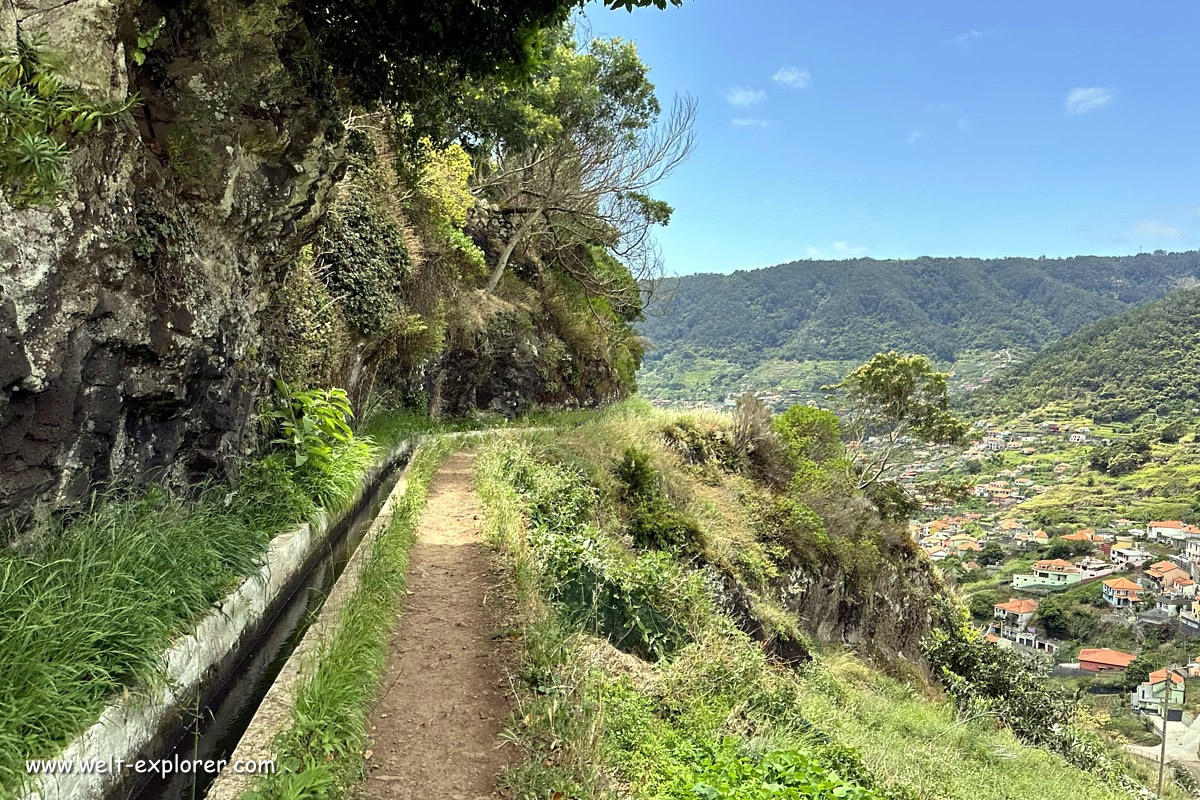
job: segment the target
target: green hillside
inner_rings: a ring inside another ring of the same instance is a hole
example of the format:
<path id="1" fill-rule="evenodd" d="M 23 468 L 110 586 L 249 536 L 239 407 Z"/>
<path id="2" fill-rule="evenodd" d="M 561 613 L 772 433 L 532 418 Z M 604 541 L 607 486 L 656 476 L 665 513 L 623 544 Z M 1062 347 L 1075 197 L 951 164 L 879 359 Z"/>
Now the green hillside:
<path id="1" fill-rule="evenodd" d="M 1095 322 L 1194 283 L 1200 275 L 1200 253 L 1158 252 L 1127 257 L 1079 257 L 1067 259 L 919 259 L 903 261 L 805 261 L 727 275 L 695 275 L 676 279 L 670 304 L 663 314 L 650 317 L 641 328 L 652 344 L 640 382 L 649 396 L 718 399 L 744 379 L 754 385 L 741 388 L 782 388 L 806 393 L 843 363 L 857 363 L 880 351 L 891 349 L 927 354 L 946 364 L 960 360 L 964 353 L 992 353 L 1010 348 L 1027 354 Z"/>
<path id="2" fill-rule="evenodd" d="M 1059 404 L 1067 411 L 1094 418 L 1098 422 L 1128 422 L 1150 413 L 1166 416 L 1189 414 L 1200 401 L 1200 288 L 1175 293 L 1165 298 L 1095 324 L 1049 347 L 1003 376 L 972 400 L 983 410 L 998 412 L 1017 411 Z"/>

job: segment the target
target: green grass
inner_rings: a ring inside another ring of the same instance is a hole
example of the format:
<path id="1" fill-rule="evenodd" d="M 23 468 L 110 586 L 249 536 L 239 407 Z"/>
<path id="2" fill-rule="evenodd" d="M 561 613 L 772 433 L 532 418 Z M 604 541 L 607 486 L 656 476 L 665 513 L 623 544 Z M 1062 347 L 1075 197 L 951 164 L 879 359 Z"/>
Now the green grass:
<path id="1" fill-rule="evenodd" d="M 255 572 L 272 537 L 287 527 L 314 516 L 320 503 L 333 512 L 345 510 L 356 498 L 363 473 L 376 452 L 366 441 L 336 447 L 328 474 L 298 475 L 277 458 L 255 462 L 242 469 L 235 492 L 214 485 L 195 500 L 183 500 L 156 488 L 131 496 L 98 497 L 91 509 L 71 521 L 47 520 L 22 534 L 23 545 L 0 550 L 0 744 L 0 788 L 13 791 L 27 780 L 23 763 L 27 758 L 50 758 L 97 719 L 101 710 L 120 692 L 161 681 L 163 654 L 173 640 L 186 631 L 245 577 Z"/>
<path id="2" fill-rule="evenodd" d="M 629 410 L 601 416 L 577 430 L 526 435 L 527 444 L 494 441 L 480 456 L 477 477 L 490 539 L 505 555 L 513 572 L 521 614 L 520 636 L 525 648 L 516 711 L 505 736 L 523 755 L 503 776 L 500 784 L 515 798 L 573 797 L 588 800 L 618 796 L 648 800 L 834 797 L 952 800 L 1065 800 L 1083 797 L 1117 800 L 1129 795 L 1043 749 L 1023 743 L 988 716 L 960 712 L 914 674 L 907 683 L 888 677 L 849 654 L 828 651 L 798 670 L 771 661 L 721 613 L 708 607 L 700 616 L 679 620 L 688 638 L 652 663 L 631 655 L 555 597 L 560 562 L 547 556 L 542 544 L 547 534 L 573 540 L 584 528 L 592 542 L 579 556 L 631 547 L 618 512 L 604 501 L 611 491 L 609 461 L 631 438 L 650 450 L 662 420 Z M 663 477 L 673 498 L 707 510 L 698 516 L 706 536 L 714 536 L 735 517 L 726 506 L 738 498 L 723 497 L 683 464 Z M 666 600 L 657 606 L 670 616 L 689 604 Z M 513 466 L 529 458 L 535 462 L 533 480 Z M 588 483 L 562 481 L 563 469 Z M 548 510 L 539 495 L 543 493 L 558 499 Z"/>
<path id="3" fill-rule="evenodd" d="M 397 606 L 405 590 L 408 555 L 416 534 L 416 523 L 424 505 L 427 489 L 441 462 L 455 444 L 452 438 L 443 438 L 419 448 L 407 472 L 407 492 L 397 504 L 388 528 L 379 536 L 363 570 L 360 586 L 345 606 L 334 637 L 314 655 L 319 664 L 311 678 L 299 688 L 290 726 L 274 745 L 278 772 L 262 779 L 246 797 L 270 800 L 286 798 L 344 796 L 361 776 L 368 710 L 386 663 L 388 641 L 395 624 Z"/>

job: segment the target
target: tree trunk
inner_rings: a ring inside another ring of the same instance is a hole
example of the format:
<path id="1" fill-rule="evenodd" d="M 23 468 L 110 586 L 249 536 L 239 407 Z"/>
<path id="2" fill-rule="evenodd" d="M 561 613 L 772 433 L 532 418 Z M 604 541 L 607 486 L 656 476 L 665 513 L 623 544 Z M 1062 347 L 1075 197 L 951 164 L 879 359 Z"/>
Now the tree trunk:
<path id="1" fill-rule="evenodd" d="M 490 276 L 485 290 L 487 294 L 493 294 L 517 245 L 528 233 L 534 221 L 541 212 L 540 207 L 525 217 L 501 252 L 497 263 Z"/>

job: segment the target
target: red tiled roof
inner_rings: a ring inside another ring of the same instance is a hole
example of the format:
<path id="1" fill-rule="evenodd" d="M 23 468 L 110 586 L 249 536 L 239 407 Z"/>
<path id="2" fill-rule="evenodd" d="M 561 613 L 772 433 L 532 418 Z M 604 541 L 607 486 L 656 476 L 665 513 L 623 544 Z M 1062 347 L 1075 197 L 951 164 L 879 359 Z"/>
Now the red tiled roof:
<path id="1" fill-rule="evenodd" d="M 1137 656 L 1108 648 L 1097 648 L 1095 649 L 1080 649 L 1079 654 L 1079 660 L 1123 668 L 1128 666 Z"/>
<path id="2" fill-rule="evenodd" d="M 1104 581 L 1103 584 L 1115 590 L 1139 591 L 1143 591 L 1142 587 L 1135 583 L 1125 578 L 1117 578 Z"/>
<path id="3" fill-rule="evenodd" d="M 1033 568 L 1050 571 L 1059 572 L 1067 572 L 1078 571 L 1078 568 L 1073 564 L 1061 559 L 1054 559 L 1052 560 L 1042 560 L 1035 563 Z"/>
<path id="4" fill-rule="evenodd" d="M 1020 614 L 1031 613 L 1036 611 L 1038 607 L 1038 603 L 1034 600 L 1030 599 L 1025 599 L 1011 598 L 1008 602 L 996 604 L 994 607 L 1011 613 Z"/>
<path id="5" fill-rule="evenodd" d="M 1154 564 L 1145 570 L 1146 573 L 1155 578 L 1161 578 L 1170 572 L 1177 571 L 1183 572 L 1182 568 L 1172 562 L 1164 560 Z"/>
<path id="6" fill-rule="evenodd" d="M 1150 673 L 1149 678 L 1149 682 L 1153 684 L 1162 682 L 1166 680 L 1168 675 L 1168 670 L 1164 668 Z M 1169 673 L 1172 683 L 1180 684 L 1184 683 L 1184 678 L 1175 671 L 1170 671 Z"/>

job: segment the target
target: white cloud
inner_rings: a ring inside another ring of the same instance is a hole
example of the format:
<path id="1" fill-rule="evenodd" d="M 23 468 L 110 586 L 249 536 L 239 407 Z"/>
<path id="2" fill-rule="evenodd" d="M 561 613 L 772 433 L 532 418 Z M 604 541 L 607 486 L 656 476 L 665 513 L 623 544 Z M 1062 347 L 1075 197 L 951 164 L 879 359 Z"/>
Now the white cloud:
<path id="1" fill-rule="evenodd" d="M 1132 227 L 1131 232 L 1134 236 L 1145 237 L 1156 239 L 1179 238 L 1184 234 L 1179 228 L 1160 220 L 1144 220 L 1137 223 Z"/>
<path id="2" fill-rule="evenodd" d="M 731 124 L 740 127 L 753 127 L 764 128 L 768 127 L 768 121 L 764 119 L 745 117 L 738 117 L 731 119 Z"/>
<path id="3" fill-rule="evenodd" d="M 959 118 L 957 121 L 957 127 L 961 130 L 965 130 L 969 129 L 970 125 L 969 121 L 965 118 Z"/>
<path id="4" fill-rule="evenodd" d="M 915 144 L 927 138 L 927 132 L 924 130 L 919 128 L 914 130 L 908 135 L 906 142 L 911 145 Z"/>
<path id="5" fill-rule="evenodd" d="M 765 99 L 766 95 L 765 91 L 740 87 L 734 87 L 727 91 L 725 96 L 728 102 L 732 105 L 739 108 L 748 108 L 760 102 Z"/>
<path id="6" fill-rule="evenodd" d="M 944 41 L 944 44 L 951 45 L 960 49 L 967 50 L 973 41 L 983 38 L 984 33 L 976 29 L 972 29 Z"/>
<path id="7" fill-rule="evenodd" d="M 865 256 L 868 252 L 868 247 L 852 245 L 847 240 L 833 241 L 829 249 L 821 248 L 810 245 L 806 246 L 806 257 L 810 259 L 825 260 L 854 259 Z"/>
<path id="8" fill-rule="evenodd" d="M 811 83 L 811 73 L 806 69 L 790 67 L 781 67 L 771 78 L 775 82 L 796 89 L 803 89 L 808 88 Z"/>
<path id="9" fill-rule="evenodd" d="M 1070 90 L 1065 100 L 1065 107 L 1066 113 L 1076 115 L 1086 113 L 1103 108 L 1114 102 L 1117 93 L 1113 88 L 1097 87 L 1078 87 Z"/>

